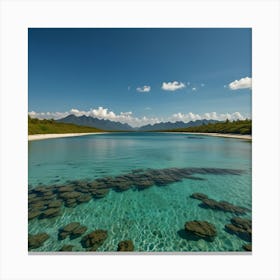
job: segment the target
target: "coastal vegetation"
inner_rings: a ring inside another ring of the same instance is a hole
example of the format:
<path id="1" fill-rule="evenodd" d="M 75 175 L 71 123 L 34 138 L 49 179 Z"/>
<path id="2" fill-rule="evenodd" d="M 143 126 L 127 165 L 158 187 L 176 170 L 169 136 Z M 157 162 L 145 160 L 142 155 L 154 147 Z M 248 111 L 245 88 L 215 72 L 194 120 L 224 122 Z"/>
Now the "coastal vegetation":
<path id="1" fill-rule="evenodd" d="M 96 132 L 100 132 L 103 130 L 97 128 L 82 126 L 72 124 L 60 123 L 55 122 L 53 119 L 49 120 L 44 119 L 40 120 L 36 118 L 32 118 L 28 115 L 28 135 L 41 134 L 53 134 L 60 133 L 58 134 L 69 133 L 85 133 Z"/>
<path id="2" fill-rule="evenodd" d="M 211 133 L 232 134 L 234 134 L 251 135 L 252 131 L 252 120 L 251 120 L 245 119 L 247 120 L 240 120 L 232 121 L 226 120 L 225 122 L 221 122 L 213 123 L 203 124 L 199 126 L 184 128 L 169 130 L 167 131 L 176 132 L 190 132 Z"/>

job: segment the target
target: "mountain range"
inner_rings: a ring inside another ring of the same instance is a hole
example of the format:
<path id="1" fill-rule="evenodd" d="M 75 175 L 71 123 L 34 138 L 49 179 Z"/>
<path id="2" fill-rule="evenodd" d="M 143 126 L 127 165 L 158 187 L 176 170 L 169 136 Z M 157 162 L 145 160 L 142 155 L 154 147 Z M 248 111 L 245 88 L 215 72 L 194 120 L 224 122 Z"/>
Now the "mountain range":
<path id="1" fill-rule="evenodd" d="M 122 131 L 133 131 L 134 129 L 130 126 L 127 124 L 125 124 L 108 120 L 95 118 L 88 116 L 82 115 L 84 116 L 76 116 L 72 114 L 70 115 L 69 115 L 64 118 L 56 120 L 56 122 L 65 123 L 69 123 L 78 125 L 83 126 L 94 127 L 102 130 L 117 131 L 115 130 Z"/>
<path id="2" fill-rule="evenodd" d="M 176 123 L 169 122 L 165 122 L 157 123 L 153 125 L 146 125 L 139 128 L 138 130 L 145 131 L 149 131 L 168 130 L 182 128 L 186 128 L 190 127 L 199 126 L 203 124 L 215 123 L 219 121 L 213 120 L 208 120 L 204 119 L 202 120 L 191 121 L 187 123 L 180 121 L 174 122 Z"/>
<path id="3" fill-rule="evenodd" d="M 207 120 L 205 119 L 201 120 L 191 121 L 187 123 L 181 121 L 173 122 L 175 123 L 169 122 L 164 122 L 158 123 L 151 125 L 146 125 L 138 128 L 134 128 L 127 124 L 122 123 L 108 120 L 100 119 L 88 116 L 82 115 L 84 116 L 76 116 L 72 114 L 60 119 L 55 121 L 61 123 L 69 123 L 84 126 L 93 127 L 104 130 L 115 131 L 149 131 L 168 130 L 180 128 L 184 128 L 198 126 L 204 124 L 215 123 L 219 121 L 215 120 Z"/>

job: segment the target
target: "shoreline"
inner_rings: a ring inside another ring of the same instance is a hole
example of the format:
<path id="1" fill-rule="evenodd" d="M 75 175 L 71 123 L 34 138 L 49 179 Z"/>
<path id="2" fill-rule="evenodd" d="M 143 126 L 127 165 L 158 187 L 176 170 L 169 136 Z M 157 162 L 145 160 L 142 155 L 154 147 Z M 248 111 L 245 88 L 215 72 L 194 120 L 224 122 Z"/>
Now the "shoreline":
<path id="1" fill-rule="evenodd" d="M 49 139 L 56 138 L 73 137 L 89 135 L 97 134 L 101 134 L 110 133 L 108 132 L 92 132 L 90 133 L 75 133 L 55 134 L 40 134 L 28 135 L 28 141 L 35 141 Z M 217 137 L 230 138 L 240 139 L 247 140 L 252 140 L 252 136 L 250 135 L 227 134 L 215 133 L 211 133 L 193 132 L 163 132 L 166 133 L 177 133 L 188 134 Z"/>
<path id="2" fill-rule="evenodd" d="M 104 134 L 109 132 L 91 132 L 89 133 L 74 133 L 56 134 L 40 134 L 28 135 L 28 141 L 35 141 L 49 139 L 56 138 L 73 137 L 89 135 L 96 134 Z"/>
<path id="3" fill-rule="evenodd" d="M 252 140 L 252 135 L 248 135 L 228 134 L 214 133 L 210 133 L 194 132 L 167 132 L 170 133 L 177 133 L 190 134 L 210 136 L 216 137 L 233 138 L 247 140 Z"/>

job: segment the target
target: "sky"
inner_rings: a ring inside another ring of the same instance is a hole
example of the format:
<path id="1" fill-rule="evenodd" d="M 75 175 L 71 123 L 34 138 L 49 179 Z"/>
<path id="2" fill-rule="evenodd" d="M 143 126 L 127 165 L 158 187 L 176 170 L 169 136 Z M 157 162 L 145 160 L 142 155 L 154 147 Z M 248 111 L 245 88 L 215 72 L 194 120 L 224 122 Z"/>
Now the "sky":
<path id="1" fill-rule="evenodd" d="M 135 127 L 165 121 L 186 121 L 201 119 L 238 119 L 251 118 L 252 79 L 251 58 L 251 29 L 245 28 L 111 28 L 30 28 L 28 34 L 28 110 L 31 117 L 59 119 L 70 114 L 85 115 L 127 123 Z"/>

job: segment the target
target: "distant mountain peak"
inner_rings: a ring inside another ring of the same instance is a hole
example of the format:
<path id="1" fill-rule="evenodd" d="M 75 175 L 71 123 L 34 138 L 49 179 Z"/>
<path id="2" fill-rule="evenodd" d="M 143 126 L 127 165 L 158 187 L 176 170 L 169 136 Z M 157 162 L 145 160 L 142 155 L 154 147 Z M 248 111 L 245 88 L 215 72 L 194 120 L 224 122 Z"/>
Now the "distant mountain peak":
<path id="1" fill-rule="evenodd" d="M 78 125 L 85 126 L 93 127 L 104 130 L 121 131 L 132 131 L 133 129 L 132 127 L 127 124 L 125 124 L 118 122 L 113 121 L 106 119 L 100 119 L 89 116 L 84 115 L 80 116 L 76 116 L 72 114 L 69 115 L 61 119 L 55 121 L 62 123 L 70 123 Z"/>

